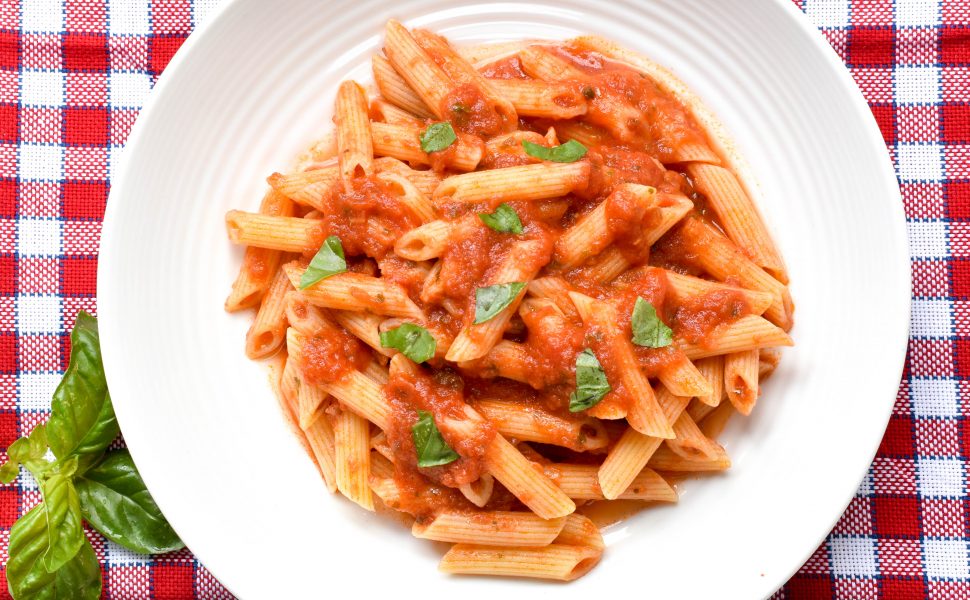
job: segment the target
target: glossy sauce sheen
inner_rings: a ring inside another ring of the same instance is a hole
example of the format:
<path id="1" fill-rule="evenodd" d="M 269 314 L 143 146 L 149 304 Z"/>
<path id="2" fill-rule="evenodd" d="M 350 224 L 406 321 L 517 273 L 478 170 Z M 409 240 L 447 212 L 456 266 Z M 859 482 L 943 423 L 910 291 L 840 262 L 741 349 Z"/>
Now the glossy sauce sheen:
<path id="1" fill-rule="evenodd" d="M 586 115 L 576 120 L 598 141 L 582 159 L 592 166 L 588 185 L 561 199 L 510 203 L 525 227 L 522 235 L 496 232 L 485 226 L 477 215 L 495 210 L 496 201 L 473 205 L 444 201 L 437 204 L 441 218 L 456 224 L 435 276 L 429 276 L 430 264 L 420 265 L 391 255 L 394 239 L 420 223 L 375 178 L 364 178 L 346 190 L 338 183 L 330 193 L 331 211 L 322 218 L 327 235 L 339 235 L 350 262 L 400 285 L 429 318 L 425 325 L 442 339 L 452 339 L 474 320 L 476 288 L 486 286 L 519 241 L 538 240 L 530 254 L 515 257 L 517 261 L 542 269 L 539 274 L 563 277 L 573 289 L 612 303 L 620 317 L 615 329 L 628 340 L 632 335 L 630 317 L 637 297 L 649 301 L 677 338 L 700 344 L 717 328 L 751 312 L 743 297 L 734 292 L 715 292 L 678 304 L 672 301 L 664 268 L 704 277 L 675 228 L 651 248 L 641 233 L 660 219 L 657 207 L 644 209 L 628 194 L 609 195 L 622 183 L 649 185 L 663 193 L 683 195 L 705 205 L 686 176 L 669 163 L 674 150 L 684 145 L 707 144 L 703 133 L 683 106 L 661 91 L 651 79 L 575 45 L 553 50 L 587 74 L 580 80 L 564 82 L 581 90 L 592 90 Z M 569 395 L 575 388 L 575 360 L 584 347 L 594 350 L 613 389 L 602 402 L 627 405 L 631 399 L 622 384 L 610 338 L 617 331 L 601 331 L 552 306 L 519 310 L 504 337 L 522 346 L 528 382 L 514 382 L 497 376 L 497 366 L 486 357 L 459 366 L 446 366 L 440 355 L 410 374 L 393 371 L 384 392 L 393 408 L 386 436 L 395 460 L 395 481 L 403 494 L 396 508 L 421 520 L 443 510 L 478 511 L 455 487 L 475 481 L 484 473 L 484 454 L 496 430 L 484 420 L 459 434 L 453 423 L 469 423 L 464 407 L 481 399 L 512 399 L 572 421 L 587 416 L 568 412 Z M 542 143 L 549 130 L 562 122 L 520 117 L 518 124 L 505 123 L 489 100 L 471 85 L 454 88 L 439 108 L 447 116 L 464 144 L 481 145 L 485 150 L 479 169 L 508 167 L 541 162 L 523 151 L 520 138 L 488 142 L 517 128 Z M 607 198 L 606 221 L 615 245 L 634 267 L 610 284 L 597 283 L 587 264 L 566 272 L 551 264 L 554 245 L 564 230 Z M 305 351 L 308 376 L 315 381 L 332 381 L 370 361 L 371 352 L 345 332 L 328 332 L 309 341 Z M 461 458 L 444 466 L 419 469 L 411 431 L 420 410 L 430 412 L 445 441 Z M 644 373 L 651 378 L 684 355 L 672 348 L 633 348 Z M 530 455 L 555 479 L 555 468 L 545 457 L 589 463 L 589 454 L 539 445 Z M 529 80 L 516 56 L 492 63 L 481 71 L 488 78 Z M 638 109 L 642 116 L 622 124 L 622 131 L 610 131 L 613 109 L 621 105 Z M 497 482 L 487 509 L 522 508 Z M 434 169 L 450 176 L 444 158 L 454 147 L 430 155 Z M 557 430 L 560 424 L 535 420 L 568 447 L 570 433 Z M 613 440 L 623 431 L 607 421 L 606 429 Z"/>

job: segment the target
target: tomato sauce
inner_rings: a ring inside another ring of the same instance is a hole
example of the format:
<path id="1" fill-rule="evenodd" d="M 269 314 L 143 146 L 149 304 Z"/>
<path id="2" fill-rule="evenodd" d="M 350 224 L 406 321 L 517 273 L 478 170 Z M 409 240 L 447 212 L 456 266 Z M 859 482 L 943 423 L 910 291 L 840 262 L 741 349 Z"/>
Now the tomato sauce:
<path id="1" fill-rule="evenodd" d="M 690 298 L 677 307 L 670 324 L 675 336 L 693 344 L 704 344 L 714 330 L 720 325 L 733 322 L 751 313 L 751 309 L 742 293 L 732 290 L 715 290 Z"/>
<path id="2" fill-rule="evenodd" d="M 339 180 L 333 187 L 327 212 L 323 214 L 322 222 L 328 235 L 335 235 L 340 238 L 345 254 L 349 256 L 364 254 L 376 258 L 381 258 L 391 251 L 396 240 L 409 230 L 421 224 L 420 220 L 391 192 L 383 182 L 374 177 L 359 177 L 352 180 L 347 190 Z"/>
<path id="3" fill-rule="evenodd" d="M 352 335 L 341 328 L 334 327 L 321 334 L 307 338 L 303 346 L 303 374 L 310 383 L 332 383 L 340 381 L 345 375 L 353 370 L 363 370 L 371 360 L 370 351 Z"/>
<path id="4" fill-rule="evenodd" d="M 391 423 L 386 433 L 389 444 L 395 456 L 395 464 L 416 470 L 432 481 L 452 488 L 476 481 L 482 473 L 485 450 L 496 433 L 494 427 L 484 419 L 472 420 L 466 411 L 463 390 L 464 383 L 460 375 L 450 370 L 440 370 L 429 374 L 423 373 L 414 375 L 399 371 L 392 371 L 392 376 L 385 388 L 385 394 L 392 404 Z M 431 467 L 417 467 L 417 456 L 412 436 L 412 428 L 418 419 L 418 410 L 424 410 L 432 414 L 435 423 L 442 436 L 451 448 L 460 455 L 459 459 L 446 465 Z"/>
<path id="5" fill-rule="evenodd" d="M 514 55 L 494 62 L 481 69 L 481 72 L 484 77 L 492 79 L 532 79 L 523 71 L 521 61 L 518 56 Z"/>

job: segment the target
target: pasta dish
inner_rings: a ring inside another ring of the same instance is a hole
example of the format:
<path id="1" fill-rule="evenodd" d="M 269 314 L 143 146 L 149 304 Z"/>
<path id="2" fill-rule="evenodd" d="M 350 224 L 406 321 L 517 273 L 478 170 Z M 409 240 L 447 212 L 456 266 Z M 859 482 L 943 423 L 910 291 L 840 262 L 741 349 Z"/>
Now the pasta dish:
<path id="1" fill-rule="evenodd" d="M 373 57 L 374 86 L 344 80 L 336 92 L 333 135 L 323 135 L 292 170 L 272 174 L 258 212 L 230 211 L 226 217 L 229 240 L 245 247 L 242 265 L 225 306 L 228 311 L 256 310 L 244 347 L 253 360 L 278 356 L 280 403 L 329 487 L 368 511 L 403 513 L 415 536 L 452 544 L 439 565 L 444 572 L 572 580 L 588 572 L 604 554 L 601 507 L 676 501 L 675 483 L 686 474 L 727 470 L 731 460 L 716 439 L 731 416 L 753 411 L 762 381 L 776 368 L 779 347 L 790 346 L 793 308 L 785 265 L 752 199 L 752 194 L 714 117 L 684 85 L 658 65 L 596 37 L 458 48 L 436 34 L 389 21 L 382 54 Z"/>

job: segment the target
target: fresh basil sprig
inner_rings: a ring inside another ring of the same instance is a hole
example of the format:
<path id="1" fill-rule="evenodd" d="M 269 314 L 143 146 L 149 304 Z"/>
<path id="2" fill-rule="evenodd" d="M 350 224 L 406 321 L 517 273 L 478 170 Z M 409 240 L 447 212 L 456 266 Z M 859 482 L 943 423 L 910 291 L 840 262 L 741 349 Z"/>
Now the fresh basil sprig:
<path id="1" fill-rule="evenodd" d="M 519 217 L 515 210 L 508 203 L 502 203 L 491 213 L 481 213 L 478 215 L 482 222 L 490 228 L 501 233 L 523 234 L 523 226 Z"/>
<path id="2" fill-rule="evenodd" d="M 436 425 L 431 413 L 418 409 L 419 420 L 412 428 L 412 438 L 415 445 L 417 456 L 417 466 L 422 467 L 433 467 L 448 464 L 458 459 L 459 455 L 446 443 Z"/>
<path id="3" fill-rule="evenodd" d="M 672 329 L 663 323 L 653 305 L 642 298 L 637 297 L 631 317 L 632 341 L 637 345 L 652 348 L 659 348 L 668 346 L 672 343 L 673 337 Z"/>
<path id="4" fill-rule="evenodd" d="M 587 152 L 587 148 L 582 144 L 574 140 L 569 140 L 563 144 L 551 148 L 523 140 L 522 143 L 526 153 L 536 158 L 547 161 L 566 163 L 574 162 L 582 158 Z"/>
<path id="5" fill-rule="evenodd" d="M 591 349 L 586 348 L 576 356 L 576 389 L 570 395 L 569 412 L 578 412 L 589 409 L 599 403 L 612 389 L 599 361 Z"/>
<path id="6" fill-rule="evenodd" d="M 380 342 L 382 347 L 397 349 L 409 359 L 416 363 L 425 362 L 434 356 L 436 348 L 436 340 L 426 328 L 410 323 L 404 323 L 398 327 L 380 333 Z"/>
<path id="7" fill-rule="evenodd" d="M 325 241 L 313 258 L 301 277 L 299 287 L 302 290 L 326 278 L 346 271 L 347 267 L 343 248 L 339 237 L 331 235 Z"/>
<path id="8" fill-rule="evenodd" d="M 420 145 L 422 150 L 427 153 L 444 150 L 453 144 L 457 139 L 456 134 L 450 122 L 438 122 L 428 126 L 420 136 Z"/>
<path id="9" fill-rule="evenodd" d="M 476 289 L 475 324 L 480 324 L 494 318 L 505 308 L 510 305 L 525 287 L 527 283 L 521 282 L 511 282 L 509 283 L 498 284 Z"/>
<path id="10" fill-rule="evenodd" d="M 22 465 L 37 479 L 43 501 L 18 520 L 11 528 L 6 573 L 10 593 L 15 600 L 38 599 L 96 599 L 100 597 L 102 582 L 98 561 L 83 531 L 82 519 L 112 540 L 136 552 L 164 552 L 184 546 L 155 504 L 137 471 L 127 450 L 104 451 L 119 433 L 104 374 L 96 319 L 82 311 L 78 315 L 71 337 L 72 348 L 69 366 L 53 397 L 51 416 L 47 423 L 39 425 L 26 437 L 17 440 L 7 448 L 9 461 L 0 467 L 0 482 L 11 483 L 17 476 Z M 49 447 L 56 460 L 51 462 L 45 456 Z"/>

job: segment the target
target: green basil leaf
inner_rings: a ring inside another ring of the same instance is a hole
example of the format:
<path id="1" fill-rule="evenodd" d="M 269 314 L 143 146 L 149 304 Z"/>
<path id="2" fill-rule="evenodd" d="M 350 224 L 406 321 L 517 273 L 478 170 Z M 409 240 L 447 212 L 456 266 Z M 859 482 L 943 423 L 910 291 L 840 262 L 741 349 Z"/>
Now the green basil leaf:
<path id="1" fill-rule="evenodd" d="M 564 163 L 569 163 L 574 162 L 582 158 L 587 152 L 587 148 L 580 143 L 574 140 L 570 140 L 561 145 L 550 148 L 524 140 L 523 139 L 522 144 L 527 154 L 542 160 Z"/>
<path id="2" fill-rule="evenodd" d="M 446 149 L 456 141 L 457 137 L 451 123 L 447 122 L 432 123 L 420 136 L 420 145 L 422 150 L 427 153 L 439 151 Z"/>
<path id="3" fill-rule="evenodd" d="M 10 532 L 8 551 L 9 558 L 6 564 L 6 576 L 10 593 L 16 600 L 97 600 L 101 597 L 102 579 L 100 566 L 93 550 L 86 538 L 82 534 L 82 544 L 74 556 L 52 573 L 45 568 L 43 557 L 49 550 L 47 531 L 47 507 L 43 502 L 21 517 L 13 526 Z"/>
<path id="4" fill-rule="evenodd" d="M 476 289 L 476 303 L 474 324 L 480 324 L 493 318 L 513 302 L 526 285 L 523 281 L 506 283 Z"/>
<path id="5" fill-rule="evenodd" d="M 63 459 L 75 454 L 80 460 L 82 470 L 98 458 L 109 444 L 117 437 L 119 430 L 108 392 L 103 367 L 96 319 L 82 311 L 77 314 L 76 324 L 71 334 L 72 349 L 68 369 L 54 393 L 52 401 L 52 413 L 46 427 L 47 441 L 56 458 Z"/>
<path id="6" fill-rule="evenodd" d="M 43 557 L 44 566 L 48 572 L 54 572 L 60 569 L 75 556 L 86 541 L 83 531 L 79 497 L 72 481 L 72 476 L 77 467 L 77 460 L 72 457 L 69 472 L 55 473 L 42 482 L 41 487 L 47 519 L 47 534 L 48 540 L 47 549 Z"/>
<path id="7" fill-rule="evenodd" d="M 612 389 L 597 358 L 590 348 L 586 348 L 576 356 L 576 390 L 570 396 L 569 412 L 578 412 L 589 409 L 599 403 Z"/>
<path id="8" fill-rule="evenodd" d="M 49 463 L 44 457 L 48 448 L 47 444 L 46 429 L 44 424 L 37 425 L 29 436 L 14 441 L 7 449 L 9 461 L 0 466 L 0 483 L 11 483 L 19 475 L 19 468 L 22 463 L 40 480 Z"/>
<path id="9" fill-rule="evenodd" d="M 380 333 L 380 342 L 382 347 L 397 349 L 415 363 L 425 362 L 434 356 L 436 349 L 436 340 L 425 328 L 411 323 L 404 323 L 399 327 Z"/>
<path id="10" fill-rule="evenodd" d="M 146 554 L 167 552 L 181 548 L 183 544 L 155 503 L 139 474 L 130 455 L 127 450 L 116 450 L 106 454 L 102 460 L 76 479 L 76 486 L 81 502 L 81 510 L 84 517 L 92 526 L 111 540 L 133 551 Z"/>
<path id="11" fill-rule="evenodd" d="M 418 410 L 419 419 L 412 429 L 412 436 L 416 449 L 419 467 L 429 467 L 438 466 L 450 463 L 458 459 L 459 455 L 447 445 L 436 425 L 430 412 Z"/>
<path id="12" fill-rule="evenodd" d="M 347 267 L 343 248 L 339 237 L 331 235 L 325 241 L 311 261 L 308 267 L 301 277 L 299 287 L 302 290 L 325 278 L 347 271 Z"/>
<path id="13" fill-rule="evenodd" d="M 480 213 L 478 216 L 488 227 L 498 232 L 519 234 L 523 234 L 523 227 L 521 221 L 513 208 L 506 203 L 502 203 L 497 207 L 493 213 Z"/>
<path id="14" fill-rule="evenodd" d="M 633 343 L 642 346 L 653 348 L 665 347 L 672 343 L 673 332 L 659 317 L 653 305 L 642 298 L 638 297 L 635 303 L 631 318 L 632 339 Z"/>

